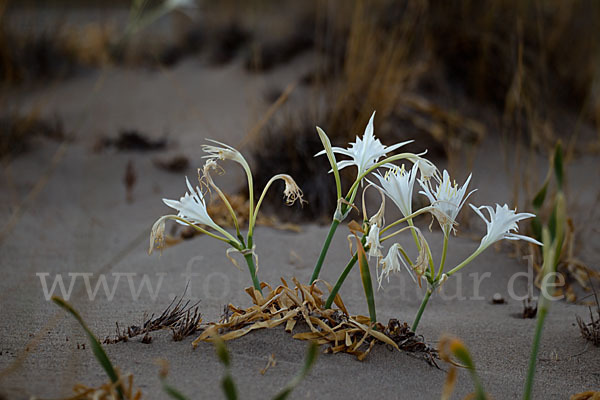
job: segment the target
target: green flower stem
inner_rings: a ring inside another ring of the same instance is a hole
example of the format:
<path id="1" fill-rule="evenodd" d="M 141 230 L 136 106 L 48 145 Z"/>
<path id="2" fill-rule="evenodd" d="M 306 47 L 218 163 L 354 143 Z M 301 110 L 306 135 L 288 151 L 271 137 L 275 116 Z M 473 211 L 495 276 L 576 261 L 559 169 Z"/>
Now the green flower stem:
<path id="1" fill-rule="evenodd" d="M 543 307 L 538 310 L 537 317 L 536 329 L 530 358 L 524 393 L 523 398 L 525 400 L 531 400 L 533 385 L 538 354 L 541 338 L 544 322 L 548 311 L 547 307 Z"/>
<path id="2" fill-rule="evenodd" d="M 253 254 L 245 254 L 244 257 L 246 260 L 251 277 L 253 284 L 254 288 L 260 292 L 262 295 L 262 290 L 258 279 L 256 273 L 256 267 L 254 263 Z"/>
<path id="3" fill-rule="evenodd" d="M 479 248 L 472 254 L 466 259 L 447 273 L 448 278 L 449 277 L 463 268 L 467 265 L 472 261 L 488 247 L 486 246 L 487 247 Z"/>
<path id="4" fill-rule="evenodd" d="M 416 232 L 415 229 L 411 229 L 411 232 L 417 248 L 419 252 L 420 250 L 421 252 L 421 246 Z M 407 220 L 408 225 L 412 228 L 414 228 L 414 224 L 412 218 L 411 218 Z"/>
<path id="5" fill-rule="evenodd" d="M 327 299 L 325 306 L 325 310 L 331 308 L 335 298 L 339 291 L 347 276 L 352 269 L 356 263 L 358 258 L 357 253 L 355 253 L 348 263 L 347 265 L 338 279 L 329 296 Z"/>
<path id="6" fill-rule="evenodd" d="M 321 268 L 327 253 L 333 237 L 337 228 L 340 223 L 340 221 L 334 219 L 331 224 L 329 231 L 322 248 L 321 252 L 314 269 L 310 280 L 310 284 L 317 280 L 319 276 Z"/>
<path id="7" fill-rule="evenodd" d="M 424 213 L 429 211 L 432 207 L 431 206 L 427 206 L 415 212 L 414 212 L 408 216 L 397 220 L 382 229 L 380 233 L 381 234 L 401 223 L 409 221 L 409 225 L 412 226 L 412 219 L 417 216 Z M 418 244 L 417 242 L 417 246 L 421 246 Z"/>
<path id="8" fill-rule="evenodd" d="M 435 278 L 435 282 L 439 280 L 442 274 L 446 259 L 447 255 L 448 240 L 448 236 L 444 235 L 443 247 L 442 252 L 439 269 L 437 274 Z"/>
<path id="9" fill-rule="evenodd" d="M 220 188 L 209 178 L 209 182 L 211 183 L 211 187 L 215 190 L 222 201 L 225 205 L 232 218 L 236 231 L 237 236 L 241 239 L 242 237 L 240 230 L 239 223 L 236 215 L 230 203 Z"/>
<path id="10" fill-rule="evenodd" d="M 429 288 L 426 293 L 424 298 L 423 299 L 415 318 L 411 328 L 411 329 L 415 333 L 423 313 L 425 309 L 430 297 L 431 297 L 433 290 L 432 288 Z"/>
<path id="11" fill-rule="evenodd" d="M 243 169 L 245 170 L 247 177 L 248 186 L 249 204 L 249 215 L 248 220 L 253 222 L 254 218 L 254 196 L 253 177 L 248 165 L 243 165 Z M 248 236 L 252 236 L 254 227 L 250 223 L 249 228 Z"/>
<path id="12" fill-rule="evenodd" d="M 411 267 L 415 266 L 413 262 L 403 248 L 400 246 L 398 249 L 404 258 Z"/>
<path id="13" fill-rule="evenodd" d="M 249 220 L 249 235 L 253 235 L 253 230 L 256 223 L 258 212 L 262 203 L 267 192 L 270 187 L 276 180 L 281 179 L 281 175 L 274 175 L 268 182 L 265 186 L 257 203 L 253 214 Z"/>
<path id="14" fill-rule="evenodd" d="M 226 237 L 219 236 L 212 233 L 184 219 L 174 215 L 169 217 L 169 219 L 177 220 L 186 224 L 192 227 L 198 231 L 209 236 L 222 241 L 226 242 L 235 246 L 239 245 L 238 241 L 230 234 L 222 228 L 218 229 L 214 227 L 218 232 L 223 234 Z"/>

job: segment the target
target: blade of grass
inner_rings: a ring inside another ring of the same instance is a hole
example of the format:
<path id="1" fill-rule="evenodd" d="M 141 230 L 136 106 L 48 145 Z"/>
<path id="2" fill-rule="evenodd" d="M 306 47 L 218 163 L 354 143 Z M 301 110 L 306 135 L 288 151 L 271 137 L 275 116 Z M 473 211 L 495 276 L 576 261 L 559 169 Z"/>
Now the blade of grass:
<path id="1" fill-rule="evenodd" d="M 273 398 L 273 400 L 283 400 L 287 398 L 294 389 L 307 375 L 311 369 L 317 358 L 318 352 L 318 345 L 314 342 L 310 342 L 305 359 L 303 367 L 299 373 L 291 380 L 282 391 Z"/>
<path id="2" fill-rule="evenodd" d="M 178 400 L 188 400 L 188 398 L 176 389 L 165 382 L 163 380 L 162 387 L 163 391 L 170 397 L 173 399 Z"/>
<path id="3" fill-rule="evenodd" d="M 53 302 L 72 315 L 78 322 L 85 332 L 87 336 L 94 354 L 96 358 L 101 365 L 112 382 L 117 385 L 116 388 L 120 399 L 124 399 L 122 387 L 120 383 L 118 383 L 119 377 L 106 353 L 98 340 L 92 332 L 87 326 L 80 315 L 78 313 L 71 305 L 61 298 L 54 296 L 52 298 Z"/>
<path id="4" fill-rule="evenodd" d="M 237 400 L 237 390 L 234 382 L 230 372 L 231 361 L 227 347 L 224 341 L 217 335 L 214 340 L 215 347 L 217 355 L 219 359 L 225 368 L 225 376 L 223 377 L 221 385 L 227 399 L 230 400 Z"/>
<path id="5" fill-rule="evenodd" d="M 477 373 L 476 368 L 469 351 L 463 342 L 457 338 L 449 336 L 444 336 L 440 339 L 439 348 L 440 356 L 443 360 L 452 364 L 452 366 L 460 366 L 468 369 L 473 383 L 475 387 L 475 396 L 469 397 L 478 400 L 486 400 L 487 396 L 480 379 Z M 448 399 L 452 392 L 455 378 L 451 376 L 449 371 L 443 395 Z M 461 364 L 456 364 L 451 358 L 452 354 Z"/>
<path id="6" fill-rule="evenodd" d="M 561 141 L 558 141 L 555 148 L 554 159 L 554 170 L 557 183 L 559 190 L 562 190 L 564 177 L 564 169 L 563 156 L 562 145 Z"/>

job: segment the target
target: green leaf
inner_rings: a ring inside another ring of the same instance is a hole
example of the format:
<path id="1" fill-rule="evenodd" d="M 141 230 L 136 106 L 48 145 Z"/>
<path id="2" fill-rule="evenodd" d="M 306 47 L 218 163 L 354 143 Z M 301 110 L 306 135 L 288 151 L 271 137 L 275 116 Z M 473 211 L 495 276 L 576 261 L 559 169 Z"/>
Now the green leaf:
<path id="1" fill-rule="evenodd" d="M 456 341 L 452 347 L 452 351 L 455 356 L 461 363 L 467 367 L 469 371 L 474 385 L 476 390 L 476 394 L 475 398 L 478 400 L 484 400 L 488 397 L 486 395 L 480 379 L 477 373 L 475 365 L 468 350 L 461 341 Z"/>
<path id="2" fill-rule="evenodd" d="M 560 259 L 562 247 L 564 239 L 564 235 L 566 222 L 566 200 L 564 195 L 562 191 L 559 191 L 556 196 L 556 202 L 555 207 L 553 213 L 555 223 L 554 232 L 554 266 L 555 270 Z"/>
<path id="3" fill-rule="evenodd" d="M 217 355 L 221 362 L 226 367 L 230 367 L 230 359 L 228 350 L 223 340 L 219 338 L 215 340 L 215 344 Z"/>
<path id="4" fill-rule="evenodd" d="M 357 241 L 357 251 L 360 270 L 361 278 L 364 290 L 369 311 L 370 319 L 372 323 L 376 323 L 376 312 L 373 288 L 368 261 L 367 259 L 365 250 L 362 243 L 355 234 Z"/>
<path id="5" fill-rule="evenodd" d="M 539 241 L 541 241 L 542 237 L 542 226 L 539 217 L 536 215 L 531 221 L 531 226 L 534 238 Z"/>
<path id="6" fill-rule="evenodd" d="M 71 305 L 61 298 L 53 296 L 52 301 L 69 313 L 77 320 L 85 332 L 93 352 L 96 358 L 105 371 L 112 383 L 118 383 L 119 378 L 109 358 L 98 340 L 92 332 L 87 326 L 79 314 Z M 120 399 L 123 399 L 123 392 L 120 384 L 116 386 Z"/>
<path id="7" fill-rule="evenodd" d="M 162 387 L 164 392 L 170 397 L 177 400 L 188 400 L 188 398 L 179 391 L 165 382 L 163 380 L 163 384 Z"/>
<path id="8" fill-rule="evenodd" d="M 548 222 L 548 228 L 550 235 L 550 237 L 552 241 L 554 240 L 556 236 L 557 222 L 557 218 L 556 211 L 557 213 L 556 205 L 555 205 L 550 216 L 550 218 Z"/>
<path id="9" fill-rule="evenodd" d="M 294 378 L 282 391 L 273 398 L 275 400 L 285 400 L 294 389 L 306 376 L 310 371 L 314 364 L 317 358 L 319 346 L 314 342 L 310 342 L 307 352 L 302 370 Z"/>
<path id="10" fill-rule="evenodd" d="M 562 145 L 561 141 L 558 141 L 555 148 L 554 159 L 554 170 L 557 183 L 559 190 L 562 190 L 563 184 L 564 173 L 563 156 Z"/>
<path id="11" fill-rule="evenodd" d="M 229 400 L 237 400 L 237 391 L 233 379 L 229 373 L 229 371 L 226 376 L 223 378 L 222 383 L 222 387 L 226 397 Z"/>
<path id="12" fill-rule="evenodd" d="M 532 202 L 533 207 L 537 210 L 539 210 L 542 206 L 546 196 L 549 183 L 549 179 L 546 179 L 545 183 L 535 196 Z"/>
<path id="13" fill-rule="evenodd" d="M 333 153 L 331 143 L 328 137 L 324 131 L 320 127 L 316 127 L 317 131 L 326 153 L 327 157 L 332 168 L 335 180 L 336 186 L 337 197 L 339 200 L 342 196 L 341 189 L 341 181 L 335 157 Z"/>

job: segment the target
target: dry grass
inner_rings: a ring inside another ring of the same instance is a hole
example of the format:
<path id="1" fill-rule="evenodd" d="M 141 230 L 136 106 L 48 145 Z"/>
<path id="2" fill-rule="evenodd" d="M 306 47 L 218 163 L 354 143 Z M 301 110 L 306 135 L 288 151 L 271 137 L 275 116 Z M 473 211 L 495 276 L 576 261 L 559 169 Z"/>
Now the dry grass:
<path id="1" fill-rule="evenodd" d="M 594 287 L 593 289 L 593 293 L 595 301 L 596 310 L 596 316 L 594 316 L 594 312 L 591 306 L 589 308 L 590 322 L 586 322 L 579 316 L 577 316 L 577 322 L 580 329 L 581 334 L 583 338 L 591 342 L 596 346 L 600 346 L 600 302 L 597 294 Z"/>
<path id="2" fill-rule="evenodd" d="M 114 337 L 105 337 L 104 344 L 112 344 L 128 340 L 143 335 L 142 340 L 143 343 L 150 343 L 152 339 L 149 333 L 161 330 L 171 330 L 173 336 L 173 340 L 178 341 L 195 333 L 200 329 L 200 325 L 202 321 L 201 314 L 198 306 L 199 302 L 192 304 L 189 300 L 183 303 L 183 297 L 179 298 L 176 297 L 162 313 L 157 317 L 144 315 L 142 326 L 132 325 L 126 328 L 121 329 L 116 322 L 116 333 Z"/>
<path id="3" fill-rule="evenodd" d="M 64 130 L 62 121 L 58 117 L 50 118 L 42 118 L 36 110 L 27 114 L 15 113 L 10 113 L 0 116 L 0 159 L 17 156 L 20 154 L 32 149 L 35 145 L 36 138 L 44 138 L 59 141 L 65 140 L 67 136 Z"/>
<path id="4" fill-rule="evenodd" d="M 330 346 L 324 352 L 329 353 L 343 352 L 355 355 L 358 360 L 364 360 L 376 344 L 383 344 L 393 349 L 405 351 L 420 355 L 432 365 L 436 365 L 437 352 L 427 344 L 422 337 L 411 332 L 407 324 L 391 319 L 386 327 L 379 323 L 372 325 L 367 316 L 350 316 L 340 296 L 336 296 L 335 303 L 339 309 L 324 309 L 323 292 L 314 284 L 310 286 L 302 285 L 295 279 L 293 288 L 282 278 L 282 284 L 274 289 L 263 282 L 263 290 L 268 289 L 264 295 L 252 288 L 246 289 L 254 304 L 251 308 L 242 309 L 229 304 L 219 322 L 209 324 L 203 332 L 193 343 L 195 347 L 202 341 L 211 341 L 218 337 L 225 341 L 239 338 L 257 329 L 274 328 L 284 324 L 286 332 L 292 333 L 296 327 L 306 325 L 310 331 L 293 334 L 294 339 L 315 341 L 317 344 Z"/>

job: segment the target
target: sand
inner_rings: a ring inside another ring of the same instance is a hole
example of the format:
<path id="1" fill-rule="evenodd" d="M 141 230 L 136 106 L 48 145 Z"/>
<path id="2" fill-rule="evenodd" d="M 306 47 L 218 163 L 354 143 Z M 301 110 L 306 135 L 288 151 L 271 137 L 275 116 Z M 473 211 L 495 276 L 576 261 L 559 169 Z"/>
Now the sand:
<path id="1" fill-rule="evenodd" d="M 119 273 L 130 275 L 137 286 L 145 273 L 155 286 L 162 275 L 162 284 L 154 300 L 145 289 L 137 300 L 133 300 L 124 274 L 111 301 L 101 292 L 93 302 L 88 299 L 81 274 L 76 280 L 70 300 L 101 339 L 114 333 L 115 322 L 125 325 L 141 323 L 143 312 L 160 313 L 184 288 L 186 267 L 196 274 L 186 295 L 199 299 L 205 322 L 216 320 L 227 302 L 246 307 L 251 304 L 243 289 L 250 284 L 246 271 L 238 271 L 225 257 L 226 246 L 201 236 L 151 256 L 147 254 L 149 228 L 157 217 L 168 211 L 159 199 L 183 194 L 185 177 L 155 169 L 152 158 L 182 153 L 189 157 L 193 167 L 186 173 L 192 178 L 201 162 L 200 144 L 209 137 L 237 144 L 265 110 L 260 94 L 271 85 L 285 86 L 303 64 L 301 58 L 296 66 L 285 66 L 266 76 L 245 74 L 239 61 L 223 68 L 208 68 L 190 60 L 167 72 L 112 69 L 73 78 L 58 86 L 20 94 L 19 104 L 25 109 L 44 104 L 43 113 L 60 115 L 73 138 L 61 144 L 41 139 L 31 151 L 14 159 L 3 169 L 0 214 L 3 224 L 0 260 L 4 274 L 0 287 L 0 396 L 11 399 L 68 396 L 74 383 L 100 385 L 106 378 L 93 356 L 77 323 L 45 298 L 39 273 L 48 273 L 49 286 L 55 274 L 92 273 L 92 286 L 99 274 L 106 274 L 110 285 Z M 505 247 L 501 252 L 490 249 L 447 284 L 447 300 L 434 296 L 418 329 L 432 345 L 446 332 L 460 337 L 469 346 L 486 389 L 497 399 L 519 398 L 524 384 L 535 320 L 518 318 L 523 305 L 507 293 L 512 275 L 527 270 L 525 261 L 511 257 Z M 419 357 L 377 346 L 363 363 L 346 354 L 322 355 L 309 375 L 291 398 L 439 398 L 446 372 L 430 366 Z M 154 333 L 151 345 L 138 340 L 105 346 L 108 354 L 121 371 L 134 373 L 136 384 L 148 398 L 163 398 L 154 361 L 160 357 L 170 361 L 170 383 L 192 398 L 222 398 L 219 385 L 223 370 L 210 343 L 202 343 L 193 351 L 190 338 L 174 343 L 168 332 Z M 560 301 L 553 303 L 544 332 L 534 391 L 536 399 L 562 399 L 581 391 L 600 388 L 600 350 L 581 339 L 574 316 L 587 316 L 587 308 Z M 232 373 L 243 398 L 269 398 L 299 371 L 307 345 L 279 329 L 255 332 L 229 343 L 233 365 Z M 255 236 L 262 280 L 276 286 L 282 276 L 307 281 L 328 228 L 306 223 L 298 233 L 259 226 Z M 505 176 L 498 142 L 489 137 L 476 152 L 473 187 L 480 187 L 472 202 L 510 202 L 512 178 Z M 406 274 L 393 276 L 376 295 L 379 320 L 394 318 L 411 322 L 423 295 Z M 598 181 L 597 157 L 581 155 L 568 167 L 575 217 L 592 224 L 599 219 L 592 212 L 597 188 L 584 182 Z M 99 135 L 114 135 L 121 128 L 136 128 L 157 138 L 166 131 L 173 144 L 166 152 L 152 154 L 91 151 Z M 332 282 L 349 258 L 346 226 L 341 226 L 333 244 L 321 277 Z M 452 238 L 448 264 L 457 264 L 478 246 L 471 236 L 482 232 L 483 224 L 474 217 L 457 238 Z M 340 294 L 352 314 L 367 314 L 358 273 L 354 271 Z M 597 230 L 588 229 L 579 257 L 591 263 L 598 260 Z M 127 203 L 123 181 L 126 164 L 132 160 L 137 176 L 132 203 Z M 225 189 L 232 192 L 243 184 L 242 175 L 228 164 L 226 175 L 218 179 Z M 467 372 L 461 371 L 454 398 L 462 398 L 473 390 Z M 437 228 L 427 235 L 436 257 L 440 252 L 441 235 Z M 527 279 L 522 276 L 513 282 L 516 294 L 527 294 Z M 489 273 L 475 294 L 472 273 Z M 263 375 L 259 373 L 272 353 L 278 363 Z M 463 295 L 480 300 L 452 298 L 460 279 Z M 508 304 L 492 305 L 490 299 L 499 292 Z M 399 238 L 409 245 L 410 235 Z M 101 77 L 100 90 L 92 90 Z"/>

